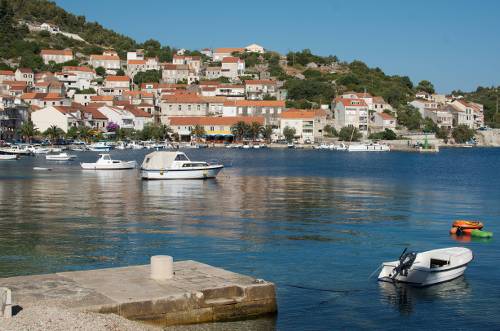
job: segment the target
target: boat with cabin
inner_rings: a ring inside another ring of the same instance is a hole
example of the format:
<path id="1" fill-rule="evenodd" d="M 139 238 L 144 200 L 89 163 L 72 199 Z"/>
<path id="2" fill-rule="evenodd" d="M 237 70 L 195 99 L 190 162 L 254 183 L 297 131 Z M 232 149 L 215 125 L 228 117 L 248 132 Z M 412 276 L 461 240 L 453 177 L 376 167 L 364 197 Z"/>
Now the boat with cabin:
<path id="1" fill-rule="evenodd" d="M 135 160 L 131 161 L 113 160 L 109 154 L 100 154 L 100 158 L 96 162 L 92 163 L 80 163 L 81 167 L 86 170 L 117 170 L 134 169 L 137 164 Z"/>
<path id="2" fill-rule="evenodd" d="M 361 143 L 359 144 L 349 144 L 347 147 L 347 151 L 352 152 L 386 152 L 390 151 L 390 147 L 389 146 L 385 144 L 375 143 Z"/>
<path id="3" fill-rule="evenodd" d="M 202 179 L 215 178 L 224 167 L 222 164 L 214 163 L 210 163 L 203 161 L 192 161 L 182 152 L 156 151 L 146 155 L 141 167 L 141 177 L 144 179 Z"/>

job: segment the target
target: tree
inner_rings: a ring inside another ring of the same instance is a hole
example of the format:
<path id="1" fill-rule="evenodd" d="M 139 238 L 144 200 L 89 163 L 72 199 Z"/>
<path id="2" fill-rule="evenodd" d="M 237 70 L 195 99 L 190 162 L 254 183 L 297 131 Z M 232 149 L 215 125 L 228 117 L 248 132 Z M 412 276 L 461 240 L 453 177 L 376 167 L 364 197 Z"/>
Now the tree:
<path id="1" fill-rule="evenodd" d="M 389 129 L 386 128 L 384 131 L 371 134 L 370 133 L 369 139 L 380 140 L 393 140 L 397 139 L 397 135 L 393 130 Z"/>
<path id="2" fill-rule="evenodd" d="M 352 126 L 342 127 L 338 134 L 339 138 L 339 140 L 344 141 L 358 141 L 362 136 L 358 129 Z"/>
<path id="3" fill-rule="evenodd" d="M 455 128 L 454 128 L 452 132 L 452 136 L 454 139 L 456 143 L 465 143 L 471 140 L 474 136 L 474 130 L 470 128 L 466 125 L 460 125 Z"/>
<path id="4" fill-rule="evenodd" d="M 437 139 L 443 139 L 447 144 L 450 132 L 451 131 L 447 128 L 443 127 L 442 128 L 438 128 L 435 135 Z"/>
<path id="5" fill-rule="evenodd" d="M 292 127 L 286 126 L 285 127 L 283 130 L 283 134 L 285 138 L 288 143 L 291 143 L 295 137 L 296 131 L 296 129 Z"/>
<path id="6" fill-rule="evenodd" d="M 106 72 L 105 68 L 101 67 L 97 67 L 96 69 L 95 67 L 95 71 L 98 76 L 103 76 L 107 73 Z"/>
<path id="7" fill-rule="evenodd" d="M 82 90 L 78 90 L 77 89 L 76 94 L 96 94 L 96 92 L 94 88 L 90 87 L 91 88 L 87 88 Z"/>
<path id="8" fill-rule="evenodd" d="M 398 123 L 406 127 L 410 130 L 419 130 L 422 122 L 422 118 L 420 113 L 417 108 L 410 105 L 400 106 L 397 110 L 397 119 Z"/>
<path id="9" fill-rule="evenodd" d="M 262 128 L 262 127 L 259 123 L 254 121 L 254 122 L 251 123 L 249 127 L 249 133 L 252 139 L 255 140 L 256 140 L 261 132 Z"/>
<path id="10" fill-rule="evenodd" d="M 79 126 L 78 129 L 78 137 L 86 142 L 88 142 L 90 137 L 92 136 L 92 134 L 93 130 L 89 127 L 85 126 Z"/>
<path id="11" fill-rule="evenodd" d="M 136 85 L 140 85 L 143 83 L 153 83 L 151 82 L 157 83 L 161 80 L 162 76 L 161 71 L 159 70 L 148 70 L 144 72 L 139 72 L 135 74 L 133 80 Z"/>
<path id="12" fill-rule="evenodd" d="M 261 126 L 261 134 L 264 139 L 268 142 L 272 141 L 271 140 L 271 137 L 273 133 L 273 129 L 271 125 Z"/>
<path id="13" fill-rule="evenodd" d="M 427 133 L 436 132 L 437 132 L 438 128 L 437 124 L 430 118 L 425 118 L 423 121 L 423 131 Z"/>
<path id="14" fill-rule="evenodd" d="M 48 137 L 51 141 L 53 143 L 58 139 L 64 134 L 64 131 L 55 125 L 51 125 L 44 133 L 44 135 Z"/>
<path id="15" fill-rule="evenodd" d="M 20 129 L 20 133 L 23 138 L 24 139 L 30 143 L 31 143 L 33 137 L 40 133 L 39 132 L 36 127 L 31 120 L 28 121 L 23 123 Z"/>
<path id="16" fill-rule="evenodd" d="M 200 125 L 194 125 L 196 126 L 192 129 L 191 134 L 192 135 L 197 139 L 198 139 L 206 135 L 206 132 L 204 127 Z"/>
<path id="17" fill-rule="evenodd" d="M 236 123 L 231 127 L 231 131 L 234 136 L 236 139 L 237 140 L 241 140 L 248 135 L 249 127 L 244 121 L 240 121 Z"/>
<path id="18" fill-rule="evenodd" d="M 420 81 L 416 88 L 417 91 L 422 91 L 431 94 L 435 93 L 435 90 L 433 85 L 430 81 L 426 80 L 421 80 L 423 81 Z"/>
<path id="19" fill-rule="evenodd" d="M 338 134 L 335 128 L 332 126 L 328 124 L 323 128 L 323 132 L 326 137 L 333 137 L 338 135 Z"/>
<path id="20" fill-rule="evenodd" d="M 76 139 L 78 136 L 78 128 L 76 127 L 70 127 L 66 133 L 66 138 L 71 139 Z"/>
<path id="21" fill-rule="evenodd" d="M 124 70 L 120 68 L 120 69 L 117 70 L 116 73 L 117 76 L 124 76 L 126 75 Z"/>

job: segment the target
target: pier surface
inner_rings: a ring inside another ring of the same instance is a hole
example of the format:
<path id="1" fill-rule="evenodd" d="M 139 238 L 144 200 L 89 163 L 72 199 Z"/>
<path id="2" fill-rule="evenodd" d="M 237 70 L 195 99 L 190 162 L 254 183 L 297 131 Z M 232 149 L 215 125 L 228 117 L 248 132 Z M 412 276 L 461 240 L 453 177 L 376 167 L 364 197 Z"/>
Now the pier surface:
<path id="1" fill-rule="evenodd" d="M 97 313 L 113 313 L 130 319 L 148 321 L 165 325 L 189 324 L 250 318 L 265 314 L 275 313 L 277 309 L 274 284 L 193 261 L 174 262 L 174 279 L 160 281 L 151 279 L 149 265 L 58 273 L 54 274 L 0 278 L 0 287 L 8 287 L 12 292 L 12 303 L 21 307 L 36 304 Z"/>

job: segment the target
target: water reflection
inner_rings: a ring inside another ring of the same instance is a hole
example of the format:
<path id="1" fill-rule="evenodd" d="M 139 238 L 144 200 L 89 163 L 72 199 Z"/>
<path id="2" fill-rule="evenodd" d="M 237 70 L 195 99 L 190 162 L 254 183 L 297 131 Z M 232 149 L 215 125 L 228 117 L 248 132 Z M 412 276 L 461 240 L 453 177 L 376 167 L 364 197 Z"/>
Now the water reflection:
<path id="1" fill-rule="evenodd" d="M 379 282 L 380 296 L 382 303 L 392 305 L 402 314 L 411 314 L 415 311 L 416 307 L 419 303 L 427 303 L 439 300 L 454 302 L 462 301 L 472 294 L 471 288 L 463 276 L 452 281 L 423 288 L 419 288 L 404 284 L 399 283 L 395 284 L 387 282 Z"/>

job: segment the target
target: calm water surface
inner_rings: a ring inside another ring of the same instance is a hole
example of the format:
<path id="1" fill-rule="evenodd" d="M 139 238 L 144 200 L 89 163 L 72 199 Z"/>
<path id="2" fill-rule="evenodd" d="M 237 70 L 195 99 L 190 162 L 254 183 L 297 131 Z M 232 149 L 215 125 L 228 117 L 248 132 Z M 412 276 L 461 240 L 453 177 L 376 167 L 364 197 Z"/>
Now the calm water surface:
<path id="1" fill-rule="evenodd" d="M 449 149 L 435 155 L 396 153 L 373 154 L 299 150 L 207 150 L 187 150 L 192 159 L 221 159 L 231 164 L 216 181 L 140 181 L 137 171 L 81 171 L 77 162 L 49 163 L 43 158 L 31 157 L 0 163 L 0 277 L 148 263 L 150 255 L 169 254 L 177 260 L 192 259 L 275 282 L 277 286 L 279 313 L 275 320 L 249 322 L 244 328 L 275 328 L 281 330 L 383 329 L 500 329 L 499 240 L 459 242 L 448 235 L 450 224 L 456 218 L 480 219 L 486 223 L 487 229 L 500 234 L 500 149 Z M 475 258 L 463 278 L 427 289 L 395 288 L 368 278 L 381 262 L 395 259 L 406 246 L 418 251 L 456 245 L 466 246 L 473 250 Z M 125 152 L 115 151 L 115 158 L 143 160 L 143 151 Z M 95 160 L 95 153 L 77 153 L 80 161 Z M 52 172 L 32 171 L 34 166 L 55 168 Z"/>

